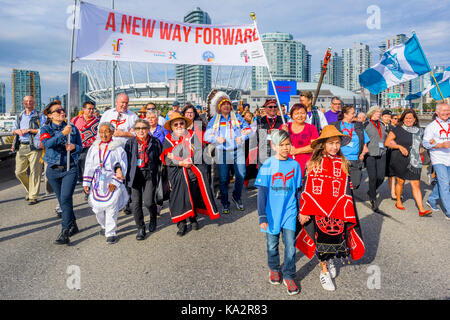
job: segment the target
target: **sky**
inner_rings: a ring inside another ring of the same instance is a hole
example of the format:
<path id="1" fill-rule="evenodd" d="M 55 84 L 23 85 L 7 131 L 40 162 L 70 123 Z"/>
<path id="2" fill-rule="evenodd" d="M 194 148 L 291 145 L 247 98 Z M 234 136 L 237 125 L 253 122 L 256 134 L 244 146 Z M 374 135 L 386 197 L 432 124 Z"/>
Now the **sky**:
<path id="1" fill-rule="evenodd" d="M 355 41 L 369 45 L 373 55 L 372 64 L 377 63 L 379 58 L 378 46 L 386 39 L 402 33 L 411 36 L 412 29 L 416 32 L 430 65 L 450 66 L 450 0 L 367 1 L 291 0 L 252 0 L 229 0 L 225 1 L 207 0 L 188 1 L 176 0 L 155 1 L 147 0 L 115 0 L 115 10 L 138 14 L 145 17 L 175 21 L 182 21 L 185 14 L 198 7 L 209 13 L 213 24 L 251 24 L 250 12 L 256 13 L 260 33 L 280 31 L 292 34 L 294 39 L 303 43 L 312 56 L 312 78 L 319 70 L 321 61 L 328 46 L 340 54 L 343 48 L 350 48 Z M 74 1 L 66 0 L 42 0 L 36 1 L 0 0 L 0 82 L 6 83 L 6 98 L 7 110 L 12 107 L 11 73 L 13 68 L 34 70 L 40 72 L 42 102 L 47 103 L 50 97 L 66 93 L 68 87 L 71 31 L 68 27 Z M 154 81 L 163 80 L 166 66 L 156 65 L 150 69 Z M 111 0 L 89 0 L 93 4 L 105 7 L 111 7 Z M 74 71 L 85 68 L 84 62 L 76 61 L 74 65 Z M 174 65 L 167 65 L 169 76 L 173 75 Z M 99 61 L 98 68 L 103 67 Z M 376 17 L 380 18 L 378 23 Z"/>

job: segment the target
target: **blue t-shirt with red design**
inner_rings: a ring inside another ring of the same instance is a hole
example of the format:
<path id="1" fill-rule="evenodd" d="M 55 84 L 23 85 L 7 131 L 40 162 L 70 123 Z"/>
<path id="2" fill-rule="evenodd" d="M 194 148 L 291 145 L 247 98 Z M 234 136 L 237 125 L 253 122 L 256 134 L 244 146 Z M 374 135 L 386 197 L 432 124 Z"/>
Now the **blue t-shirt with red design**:
<path id="1" fill-rule="evenodd" d="M 267 220 L 269 226 L 266 231 L 260 230 L 272 234 L 279 234 L 282 228 L 295 231 L 298 211 L 296 194 L 302 183 L 302 179 L 301 168 L 297 161 L 289 158 L 286 160 L 280 160 L 270 156 L 264 163 L 258 173 L 255 183 L 255 187 L 263 187 L 267 188 L 267 196 L 265 208 L 265 213 Z M 260 215 L 264 215 L 264 213 L 259 213 Z"/>

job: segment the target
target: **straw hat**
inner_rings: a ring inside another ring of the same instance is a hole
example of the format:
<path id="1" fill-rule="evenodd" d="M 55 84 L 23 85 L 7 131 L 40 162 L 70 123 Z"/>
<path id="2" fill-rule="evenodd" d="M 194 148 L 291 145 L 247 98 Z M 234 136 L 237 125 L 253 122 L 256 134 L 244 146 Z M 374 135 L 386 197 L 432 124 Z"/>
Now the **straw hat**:
<path id="1" fill-rule="evenodd" d="M 318 144 L 329 138 L 336 137 L 341 137 L 341 146 L 347 145 L 351 140 L 351 136 L 345 135 L 338 131 L 338 129 L 333 125 L 328 125 L 323 128 L 323 129 L 319 137 L 311 142 L 311 148 L 313 148 L 314 149 L 317 145 Z"/>
<path id="2" fill-rule="evenodd" d="M 147 111 L 147 107 L 145 106 L 143 106 L 138 113 L 146 113 Z"/>
<path id="3" fill-rule="evenodd" d="M 171 124 L 173 121 L 181 119 L 185 120 L 186 124 L 186 128 L 190 126 L 192 123 L 193 122 L 189 119 L 183 116 L 179 113 L 178 112 L 174 112 L 170 115 L 170 119 L 164 124 L 164 128 L 169 131 L 172 131 Z"/>

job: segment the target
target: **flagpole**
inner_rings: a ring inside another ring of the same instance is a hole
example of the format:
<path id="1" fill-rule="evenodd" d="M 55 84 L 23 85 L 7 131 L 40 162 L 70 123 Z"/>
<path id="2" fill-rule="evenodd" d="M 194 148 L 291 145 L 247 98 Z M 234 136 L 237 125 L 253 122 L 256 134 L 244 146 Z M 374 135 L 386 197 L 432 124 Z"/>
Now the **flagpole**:
<path id="1" fill-rule="evenodd" d="M 443 102 L 444 100 L 444 98 L 439 86 L 437 82 L 433 72 L 431 66 L 430 66 L 425 54 L 420 43 L 420 42 L 417 37 L 415 31 L 412 31 L 413 35 L 414 38 L 415 36 L 420 50 L 423 56 L 425 61 L 426 61 L 427 65 L 430 70 L 431 75 L 435 83 L 439 93 L 442 99 Z"/>
<path id="2" fill-rule="evenodd" d="M 73 56 L 74 41 L 75 33 L 76 11 L 77 0 L 74 0 L 73 22 L 72 27 L 72 33 L 71 46 L 70 57 L 69 78 L 69 83 L 67 103 L 67 124 L 70 125 L 71 113 L 71 93 L 72 81 L 73 61 L 74 63 Z M 67 171 L 71 170 L 70 169 L 70 151 L 67 151 Z M 67 140 L 67 144 L 70 145 L 70 138 L 71 134 L 69 134 Z"/>
<path id="3" fill-rule="evenodd" d="M 276 97 L 277 103 L 281 116 L 283 124 L 285 124 L 286 123 L 285 118 L 283 113 L 275 85 L 271 73 L 269 64 L 266 56 L 264 52 L 264 58 L 265 56 L 267 70 L 269 74 L 270 79 L 272 86 L 274 92 Z M 256 31 L 259 37 L 259 32 L 258 30 L 256 18 L 256 15 L 253 11 L 252 13 L 251 11 L 250 16 L 253 21 Z"/>
<path id="4" fill-rule="evenodd" d="M 443 102 L 444 100 L 444 98 L 439 86 L 435 77 L 433 71 L 430 72 L 435 83 L 439 93 L 442 99 Z"/>

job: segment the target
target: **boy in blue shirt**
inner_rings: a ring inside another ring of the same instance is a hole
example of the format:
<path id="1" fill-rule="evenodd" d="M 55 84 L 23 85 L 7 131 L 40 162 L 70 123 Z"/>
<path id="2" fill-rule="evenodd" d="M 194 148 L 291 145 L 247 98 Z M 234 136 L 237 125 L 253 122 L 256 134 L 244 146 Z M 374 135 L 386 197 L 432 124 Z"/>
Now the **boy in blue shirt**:
<path id="1" fill-rule="evenodd" d="M 289 295 L 294 295 L 299 293 L 299 289 L 294 280 L 296 272 L 295 261 L 295 238 L 296 220 L 299 210 L 298 205 L 300 197 L 300 190 L 302 182 L 301 169 L 298 162 L 288 157 L 291 149 L 291 144 L 289 134 L 283 130 L 277 130 L 272 133 L 271 138 L 271 144 L 276 154 L 265 161 L 260 170 L 256 179 L 255 186 L 258 187 L 258 208 L 259 220 L 261 231 L 266 232 L 267 242 L 268 265 L 270 269 L 269 278 L 269 282 L 276 285 L 281 283 L 280 266 L 280 260 L 278 248 L 280 233 L 282 233 L 282 238 L 285 246 L 284 263 L 282 272 L 283 276 L 283 282 L 287 287 L 287 291 Z"/>

